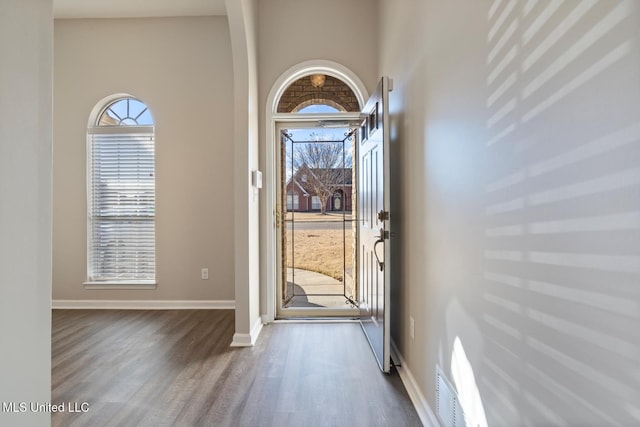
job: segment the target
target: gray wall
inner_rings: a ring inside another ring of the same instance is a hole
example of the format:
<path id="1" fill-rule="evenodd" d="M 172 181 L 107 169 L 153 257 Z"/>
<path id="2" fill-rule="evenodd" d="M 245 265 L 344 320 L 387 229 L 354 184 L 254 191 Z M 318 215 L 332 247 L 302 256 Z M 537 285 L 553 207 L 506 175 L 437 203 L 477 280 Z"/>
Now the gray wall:
<path id="1" fill-rule="evenodd" d="M 640 5 L 634 1 L 407 1 L 383 0 L 380 12 L 381 44 L 380 71 L 395 78 L 395 89 L 391 95 L 394 143 L 397 147 L 398 201 L 400 272 L 394 295 L 394 338 L 431 408 L 435 409 L 435 372 L 438 365 L 456 386 L 473 425 L 484 425 L 483 407 L 489 426 L 544 425 L 637 425 L 640 421 L 640 281 Z M 415 340 L 409 337 L 409 317 L 415 318 Z"/>
<path id="2" fill-rule="evenodd" d="M 320 59 L 334 61 L 348 68 L 358 76 L 370 91 L 375 87 L 378 77 L 376 72 L 377 56 L 377 34 L 375 30 L 377 12 L 376 3 L 369 0 L 328 0 L 320 3 L 310 0 L 260 0 L 258 4 L 259 8 L 259 42 L 258 47 L 260 104 L 263 109 L 267 97 L 276 79 L 289 68 L 304 61 Z"/>
<path id="3" fill-rule="evenodd" d="M 0 403 L 50 402 L 51 336 L 51 227 L 52 67 L 52 6 L 50 0 L 27 1 L 0 2 L 0 130 L 0 323 L 2 330 L 0 337 Z M 8 413 L 0 408 L 0 425 L 23 426 L 43 426 L 51 424 L 49 413 Z"/>
<path id="4" fill-rule="evenodd" d="M 226 17 L 193 18 L 73 20 L 55 20 L 54 212 L 54 241 L 53 300 L 127 299 L 176 300 L 234 300 L 233 170 L 233 80 L 230 36 Z M 150 107 L 156 122 L 157 273 L 158 285 L 156 290 L 131 290 L 119 291 L 85 290 L 82 284 L 86 279 L 86 131 L 90 112 L 101 99 L 116 93 L 128 93 L 140 98 Z M 200 280 L 201 267 L 209 267 L 210 280 Z"/>
<path id="5" fill-rule="evenodd" d="M 254 344 L 262 326 L 259 310 L 260 287 L 259 276 L 259 190 L 250 183 L 251 171 L 258 169 L 259 146 L 258 133 L 258 79 L 256 46 L 257 42 L 256 0 L 225 0 L 232 42 L 234 83 L 234 174 L 235 198 L 234 202 L 235 232 L 235 291 L 237 304 L 235 313 L 236 329 L 232 346 L 245 346 Z"/>

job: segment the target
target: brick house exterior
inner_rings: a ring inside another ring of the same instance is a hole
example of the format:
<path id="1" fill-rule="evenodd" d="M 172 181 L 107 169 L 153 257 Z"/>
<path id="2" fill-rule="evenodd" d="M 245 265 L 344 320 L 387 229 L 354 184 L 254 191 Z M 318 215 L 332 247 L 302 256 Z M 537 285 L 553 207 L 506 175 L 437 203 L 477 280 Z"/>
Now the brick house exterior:
<path id="1" fill-rule="evenodd" d="M 319 199 L 311 183 L 313 178 L 314 170 L 316 170 L 302 166 L 287 183 L 286 188 L 286 211 L 301 212 L 306 212 L 321 211 Z M 352 168 L 339 168 L 335 171 L 340 178 L 339 182 L 334 184 L 335 189 L 332 196 L 328 198 L 325 206 L 327 212 L 336 211 L 352 211 Z"/>

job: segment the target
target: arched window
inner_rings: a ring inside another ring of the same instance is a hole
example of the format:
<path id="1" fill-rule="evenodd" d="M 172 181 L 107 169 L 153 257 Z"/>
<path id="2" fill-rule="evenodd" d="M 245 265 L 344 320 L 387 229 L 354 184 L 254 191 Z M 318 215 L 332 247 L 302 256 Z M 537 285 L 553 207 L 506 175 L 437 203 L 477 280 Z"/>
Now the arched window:
<path id="1" fill-rule="evenodd" d="M 122 97 L 110 102 L 101 110 L 93 124 L 88 127 L 88 282 L 138 284 L 155 283 L 155 163 L 154 122 L 148 107 L 141 101 L 132 97 Z"/>

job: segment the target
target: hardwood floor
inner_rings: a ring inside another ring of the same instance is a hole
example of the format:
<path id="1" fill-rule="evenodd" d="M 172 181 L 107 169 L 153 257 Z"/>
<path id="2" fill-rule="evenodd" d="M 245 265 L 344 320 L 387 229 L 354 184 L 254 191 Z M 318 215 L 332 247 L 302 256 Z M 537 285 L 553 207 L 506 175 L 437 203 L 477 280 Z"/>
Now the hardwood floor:
<path id="1" fill-rule="evenodd" d="M 256 346 L 248 348 L 230 348 L 234 329 L 234 313 L 230 310 L 179 310 L 157 311 L 103 310 L 54 310 L 52 342 L 52 403 L 90 404 L 88 412 L 52 413 L 52 426 L 367 426 L 421 426 L 420 421 L 397 374 L 385 375 L 380 372 L 358 324 L 352 323 L 276 323 L 264 327 Z"/>

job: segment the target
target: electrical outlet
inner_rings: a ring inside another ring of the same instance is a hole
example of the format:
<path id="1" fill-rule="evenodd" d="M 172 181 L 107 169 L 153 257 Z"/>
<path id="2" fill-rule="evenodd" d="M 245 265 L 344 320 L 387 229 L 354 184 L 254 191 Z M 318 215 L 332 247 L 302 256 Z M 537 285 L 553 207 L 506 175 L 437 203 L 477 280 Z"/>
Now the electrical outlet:
<path id="1" fill-rule="evenodd" d="M 410 317 L 410 322 L 409 326 L 410 330 L 410 336 L 411 340 L 414 340 L 415 336 L 415 322 L 413 317 Z"/>
<path id="2" fill-rule="evenodd" d="M 201 279 L 204 280 L 208 280 L 209 278 L 209 273 L 208 268 L 202 268 L 201 271 Z"/>

